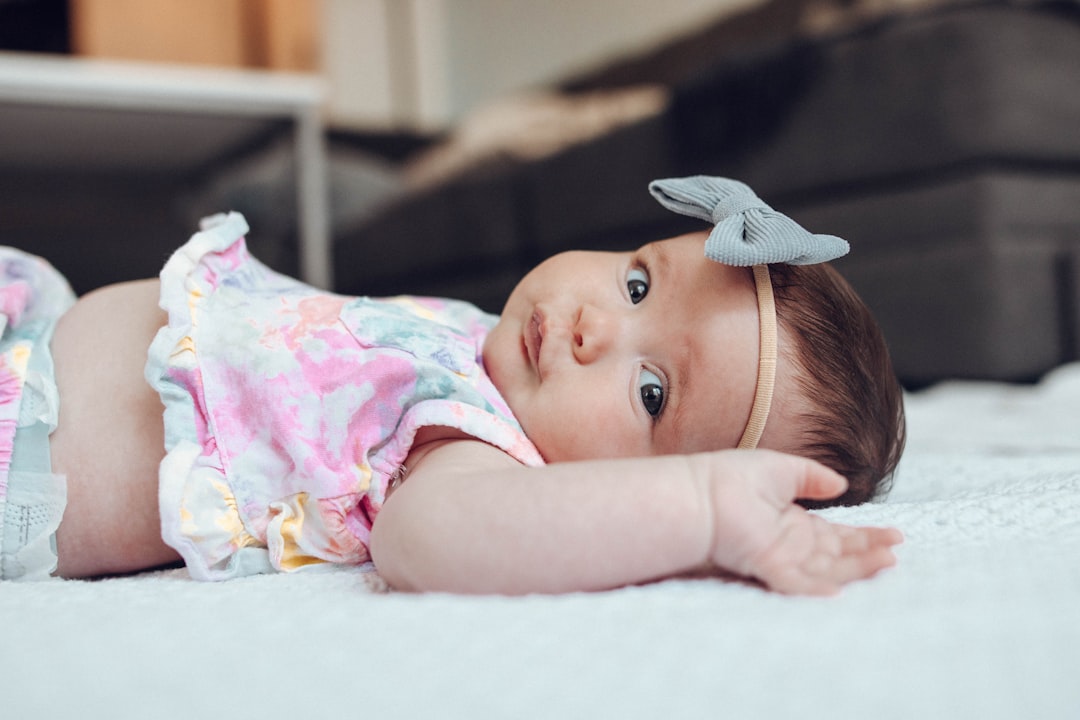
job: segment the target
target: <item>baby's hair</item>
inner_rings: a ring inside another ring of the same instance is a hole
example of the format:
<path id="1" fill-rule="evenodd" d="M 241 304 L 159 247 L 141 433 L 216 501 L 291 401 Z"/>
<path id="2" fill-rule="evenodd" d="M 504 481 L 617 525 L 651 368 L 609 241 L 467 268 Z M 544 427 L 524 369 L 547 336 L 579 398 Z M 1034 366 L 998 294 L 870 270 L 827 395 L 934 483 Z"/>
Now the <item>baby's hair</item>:
<path id="1" fill-rule="evenodd" d="M 906 440 L 902 389 L 894 372 L 884 336 L 867 306 L 837 271 L 827 264 L 799 265 L 770 265 L 779 325 L 794 341 L 794 350 L 784 354 L 796 364 L 797 383 L 812 408 L 799 419 L 804 429 L 796 453 L 819 461 L 848 478 L 849 488 L 842 496 L 826 503 L 802 503 L 806 505 L 854 505 L 887 493 Z"/>

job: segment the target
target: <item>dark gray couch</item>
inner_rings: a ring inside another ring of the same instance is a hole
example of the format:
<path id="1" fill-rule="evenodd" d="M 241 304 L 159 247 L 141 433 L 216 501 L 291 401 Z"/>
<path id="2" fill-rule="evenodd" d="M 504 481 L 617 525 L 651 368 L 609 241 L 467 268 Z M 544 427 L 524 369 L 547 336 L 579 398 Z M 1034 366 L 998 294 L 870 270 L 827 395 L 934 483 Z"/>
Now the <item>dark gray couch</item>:
<path id="1" fill-rule="evenodd" d="M 846 236 L 854 251 L 837 265 L 875 310 L 889 339 L 899 374 L 911 388 L 946 377 L 1028 380 L 1080 354 L 1080 5 L 1075 2 L 994 3 L 981 2 L 888 17 L 842 33 L 750 43 L 681 75 L 668 111 L 537 162 L 490 163 L 432 188 L 400 198 L 335 240 L 337 290 L 365 294 L 409 292 L 456 295 L 496 312 L 518 276 L 548 254 L 571 248 L 629 249 L 644 241 L 699 226 L 661 210 L 645 192 L 651 178 L 698 173 L 728 175 L 748 181 L 765 199 L 814 230 Z"/>

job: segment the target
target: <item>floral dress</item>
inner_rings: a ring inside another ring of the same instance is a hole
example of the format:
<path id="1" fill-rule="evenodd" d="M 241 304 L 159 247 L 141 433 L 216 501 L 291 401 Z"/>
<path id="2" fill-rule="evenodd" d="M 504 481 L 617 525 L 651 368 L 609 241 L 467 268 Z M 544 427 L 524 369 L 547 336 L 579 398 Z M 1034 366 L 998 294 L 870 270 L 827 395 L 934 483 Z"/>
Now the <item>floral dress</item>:
<path id="1" fill-rule="evenodd" d="M 145 375 L 165 403 L 166 456 L 160 468 L 160 504 L 164 540 L 180 553 L 194 578 L 221 579 L 261 572 L 294 570 L 315 563 L 362 563 L 369 560 L 369 536 L 392 479 L 400 475 L 417 431 L 426 426 L 449 426 L 501 449 L 525 465 L 541 465 L 543 460 L 488 377 L 480 358 L 483 342 L 497 318 L 459 301 L 413 297 L 378 299 L 335 295 L 273 272 L 248 253 L 243 237 L 248 229 L 242 215 L 215 216 L 169 259 L 161 274 L 161 305 L 168 313 L 168 325 L 159 331 L 150 349 Z"/>

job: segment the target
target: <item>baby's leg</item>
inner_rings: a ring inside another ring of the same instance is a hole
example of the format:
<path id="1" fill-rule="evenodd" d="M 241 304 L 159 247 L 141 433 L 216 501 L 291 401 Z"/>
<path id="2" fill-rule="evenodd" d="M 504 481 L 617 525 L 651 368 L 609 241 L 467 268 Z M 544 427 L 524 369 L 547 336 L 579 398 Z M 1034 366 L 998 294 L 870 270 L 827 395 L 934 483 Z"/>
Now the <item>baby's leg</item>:
<path id="1" fill-rule="evenodd" d="M 157 307 L 158 281 L 150 280 L 107 287 L 84 296 L 59 322 L 52 343 L 60 401 L 59 424 L 50 441 L 53 472 L 67 475 L 68 505 L 57 534 L 58 574 L 68 578 L 142 570 L 176 561 L 179 555 L 162 541 L 157 498 L 158 465 L 164 454 L 162 407 L 157 394 L 142 378 L 148 347 L 156 331 L 165 323 L 165 314 Z"/>

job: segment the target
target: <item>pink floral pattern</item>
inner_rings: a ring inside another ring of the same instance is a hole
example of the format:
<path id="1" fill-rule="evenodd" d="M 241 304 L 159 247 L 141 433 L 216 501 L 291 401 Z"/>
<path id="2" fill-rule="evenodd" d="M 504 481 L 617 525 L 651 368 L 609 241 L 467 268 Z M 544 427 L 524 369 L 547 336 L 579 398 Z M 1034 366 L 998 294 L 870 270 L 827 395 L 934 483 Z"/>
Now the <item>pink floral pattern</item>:
<path id="1" fill-rule="evenodd" d="M 0 247 L 0 539 L 3 535 L 4 509 L 8 495 L 11 457 L 20 421 L 24 391 L 29 385 L 45 402 L 37 408 L 37 416 L 32 420 L 46 423 L 50 429 L 55 428 L 58 418 L 55 386 L 50 375 L 30 370 L 30 357 L 39 343 L 47 343 L 57 320 L 75 301 L 75 296 L 66 280 L 45 260 L 13 248 Z"/>

